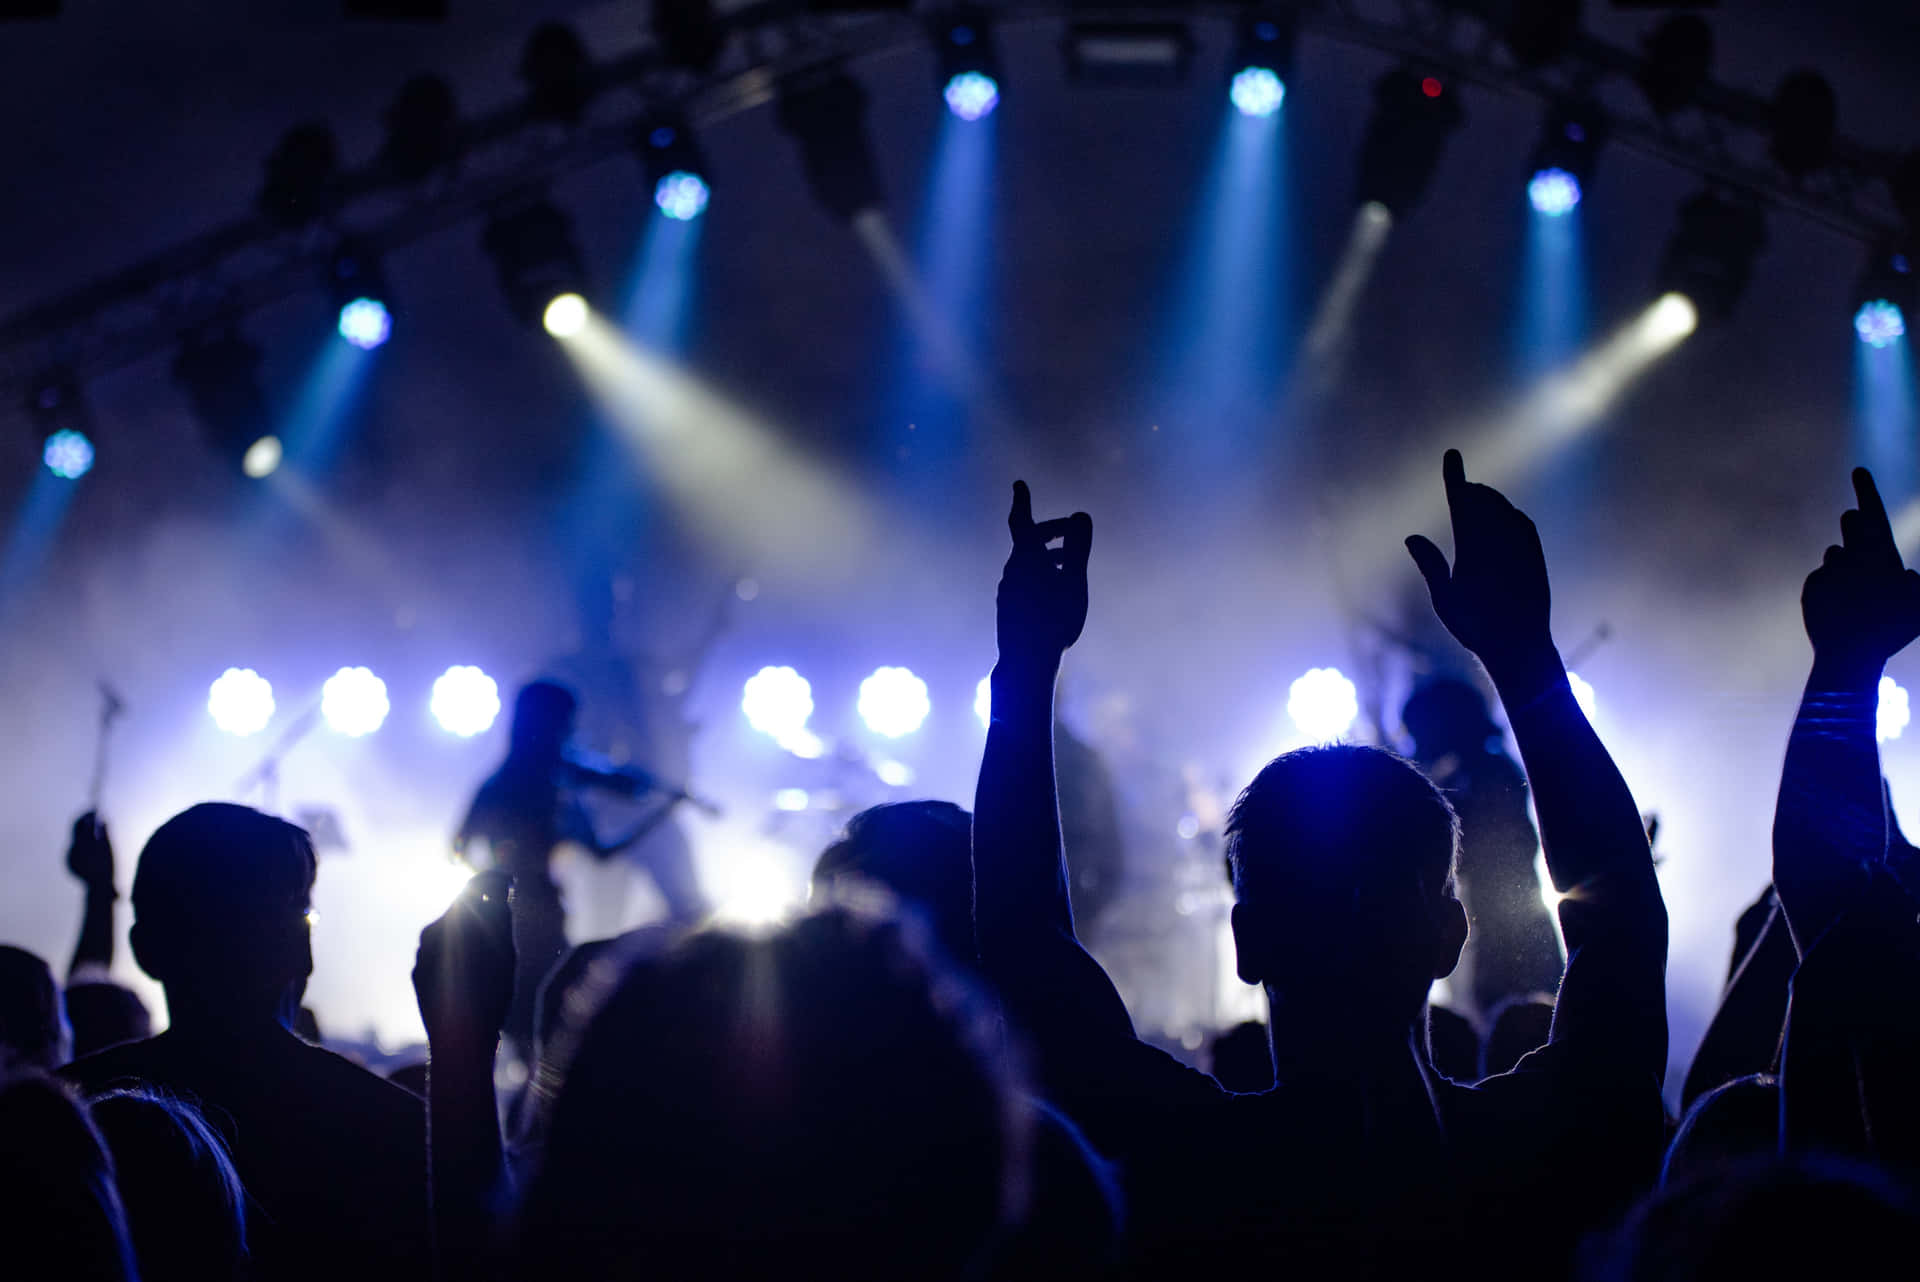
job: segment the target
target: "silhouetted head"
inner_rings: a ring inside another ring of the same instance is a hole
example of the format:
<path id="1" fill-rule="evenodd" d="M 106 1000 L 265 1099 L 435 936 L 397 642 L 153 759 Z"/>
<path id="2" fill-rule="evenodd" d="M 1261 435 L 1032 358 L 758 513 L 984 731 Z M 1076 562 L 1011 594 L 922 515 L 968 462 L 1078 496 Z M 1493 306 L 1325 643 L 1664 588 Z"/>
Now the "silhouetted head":
<path id="1" fill-rule="evenodd" d="M 1463 1015 L 1445 1006 L 1431 1005 L 1428 1012 L 1428 1043 L 1430 1064 L 1441 1075 L 1456 1082 L 1473 1083 L 1481 1077 L 1481 1042 L 1472 1022 Z"/>
<path id="2" fill-rule="evenodd" d="M 1415 751 L 1420 757 L 1430 760 L 1449 753 L 1483 749 L 1488 739 L 1500 731 L 1492 719 L 1486 698 L 1478 688 L 1469 682 L 1455 678 L 1437 678 L 1421 684 L 1411 695 L 1402 710 L 1402 724 L 1415 743 Z"/>
<path id="3" fill-rule="evenodd" d="M 696 1267 L 707 1277 L 963 1277 L 1020 1205 L 1026 1172 L 1024 1127 L 1011 1088 L 984 1049 L 984 1014 L 962 985 L 933 968 L 897 922 L 842 905 L 758 938 L 716 930 L 695 934 L 661 957 L 634 961 L 584 1029 L 550 1118 L 544 1160 L 530 1187 L 522 1217 L 523 1273 L 589 1282 L 653 1276 Z"/>
<path id="4" fill-rule="evenodd" d="M 569 688 L 557 682 L 541 680 L 524 685 L 516 697 L 510 739 L 510 751 L 517 757 L 557 759 L 573 733 L 578 699 Z"/>
<path id="5" fill-rule="evenodd" d="M 12 1282 L 128 1282 L 137 1277 L 130 1241 L 108 1154 L 83 1108 L 67 1088 L 47 1078 L 30 1074 L 0 1085 L 0 1244 L 0 1271 Z"/>
<path id="6" fill-rule="evenodd" d="M 142 999 L 130 988 L 111 980 L 88 980 L 68 985 L 65 995 L 65 1005 L 73 1039 L 73 1056 L 78 1058 L 112 1046 L 149 1037 L 152 1032 L 151 1014 Z"/>
<path id="7" fill-rule="evenodd" d="M 925 920 L 941 950 L 949 957 L 971 966 L 976 955 L 973 927 L 971 844 L 971 814 L 950 802 L 923 800 L 874 806 L 852 817 L 841 836 L 820 855 L 811 875 L 816 894 L 859 880 L 878 884 Z"/>
<path id="8" fill-rule="evenodd" d="M 1497 1005 L 1492 1014 L 1483 1050 L 1482 1074 L 1489 1077 L 1510 1072 L 1524 1056 L 1548 1043 L 1555 1007 L 1555 999 L 1541 992 L 1507 998 Z"/>
<path id="9" fill-rule="evenodd" d="M 69 1037 L 62 1010 L 61 993 L 49 966 L 36 955 L 18 947 L 0 945 L 0 1079 L 17 1070 L 52 1071 L 69 1058 Z"/>
<path id="10" fill-rule="evenodd" d="M 112 1158 L 142 1282 L 229 1282 L 246 1276 L 247 1250 L 244 1189 L 224 1146 L 194 1107 L 167 1095 L 144 1090 L 112 1092 L 92 1100 L 90 1112 Z"/>
<path id="11" fill-rule="evenodd" d="M 1291 751 L 1268 764 L 1235 802 L 1226 825 L 1227 852 L 1237 900 L 1231 916 L 1240 977 L 1267 987 L 1275 1024 L 1334 1058 L 1361 1044 L 1403 1041 L 1435 978 L 1452 973 L 1467 935 L 1466 916 L 1453 890 L 1458 824 L 1449 802 L 1415 766 L 1393 753 L 1372 747 L 1333 745 Z"/>
<path id="12" fill-rule="evenodd" d="M 1662 1184 L 1675 1184 L 1735 1164 L 1773 1154 L 1779 1147 L 1780 1094 L 1777 1078 L 1767 1074 L 1756 1074 L 1734 1079 L 1702 1095 L 1687 1112 L 1667 1152 L 1662 1173 Z"/>
<path id="13" fill-rule="evenodd" d="M 151 837 L 139 859 L 131 892 L 135 918 L 130 937 L 136 959 L 145 971 L 167 987 L 170 1009 L 178 1022 L 183 1006 L 249 1017 L 268 1015 L 287 1020 L 312 966 L 308 914 L 316 867 L 314 849 L 306 832 L 293 824 L 240 805 L 206 802 L 167 820 Z"/>
<path id="14" fill-rule="evenodd" d="M 1746 1282 L 1774 1278 L 1844 1278 L 1856 1282 L 1912 1278 L 1920 1223 L 1911 1195 L 1874 1169 L 1818 1159 L 1769 1160 L 1706 1173 L 1665 1189 L 1643 1202 L 1611 1240 L 1593 1251 L 1584 1273 L 1589 1282 Z"/>

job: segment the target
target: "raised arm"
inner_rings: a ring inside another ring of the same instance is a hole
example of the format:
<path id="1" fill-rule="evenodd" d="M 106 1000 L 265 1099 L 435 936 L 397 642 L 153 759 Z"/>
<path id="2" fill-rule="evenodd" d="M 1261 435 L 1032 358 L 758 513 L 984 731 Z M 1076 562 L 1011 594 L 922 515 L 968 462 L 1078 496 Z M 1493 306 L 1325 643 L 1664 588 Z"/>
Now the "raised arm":
<path id="1" fill-rule="evenodd" d="M 1429 588 L 1437 616 L 1484 665 L 1506 709 L 1531 786 L 1549 873 L 1562 898 L 1559 911 L 1568 955 L 1552 1028 L 1552 1042 L 1577 1042 L 1591 1054 L 1629 1063 L 1661 1077 L 1667 1052 L 1664 976 L 1667 920 L 1639 810 L 1618 770 L 1578 706 L 1550 631 L 1550 588 L 1540 541 L 1533 523 L 1493 487 L 1467 482 L 1459 451 L 1448 450 L 1442 465 L 1456 549 L 1453 565 L 1428 539 L 1415 535 L 1406 543 Z"/>
<path id="2" fill-rule="evenodd" d="M 983 967 L 1046 1060 L 1049 1040 L 1063 1047 L 1081 1034 L 1090 1018 L 1103 1030 L 1131 1038 L 1131 1022 L 1106 976 L 1075 940 L 1058 811 L 1053 756 L 1053 693 L 1062 655 L 1080 636 L 1088 608 L 1087 569 L 1093 528 L 1087 514 L 1035 523 L 1027 485 L 1016 481 L 1009 523 L 1013 545 L 999 586 L 996 615 L 999 657 L 991 677 L 990 725 L 976 792 L 973 830 L 976 924 Z"/>
<path id="3" fill-rule="evenodd" d="M 95 812 L 90 811 L 75 820 L 66 859 L 67 870 L 84 886 L 85 898 L 82 922 L 67 974 L 68 983 L 90 976 L 104 978 L 112 963 L 115 944 L 114 906 L 119 896 L 116 888 L 114 855 L 108 831 Z"/>
<path id="4" fill-rule="evenodd" d="M 1841 516 L 1842 544 L 1828 548 L 1823 563 L 1808 576 L 1802 591 L 1802 613 L 1815 658 L 1788 743 L 1773 829 L 1774 884 L 1801 957 L 1862 892 L 1887 851 L 1887 823 L 1876 736 L 1878 686 L 1886 661 L 1920 634 L 1920 575 L 1904 567 L 1883 505 L 1868 471 L 1857 468 L 1852 476 L 1859 506 Z"/>

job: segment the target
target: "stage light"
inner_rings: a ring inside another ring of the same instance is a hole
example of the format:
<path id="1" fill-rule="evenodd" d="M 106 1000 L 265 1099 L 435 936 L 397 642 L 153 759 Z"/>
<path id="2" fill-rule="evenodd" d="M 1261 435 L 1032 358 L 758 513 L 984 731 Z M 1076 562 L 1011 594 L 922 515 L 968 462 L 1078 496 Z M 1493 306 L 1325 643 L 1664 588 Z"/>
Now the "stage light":
<path id="1" fill-rule="evenodd" d="M 265 163 L 266 175 L 255 206 L 263 217 L 283 228 L 295 228 L 332 214 L 342 201 L 341 178 L 337 144 L 330 128 L 322 122 L 309 122 L 294 127 L 283 136 Z"/>
<path id="2" fill-rule="evenodd" d="M 973 704 L 973 709 L 983 728 L 991 727 L 991 677 L 983 677 L 978 683 Z"/>
<path id="3" fill-rule="evenodd" d="M 1869 259 L 1855 288 L 1854 328 L 1860 341 L 1876 348 L 1888 347 L 1906 333 L 1905 316 L 1915 310 L 1917 290 L 1911 259 L 1903 243 L 1877 249 Z"/>
<path id="4" fill-rule="evenodd" d="M 1504 40 L 1516 63 L 1523 67 L 1536 68 L 1559 59 L 1579 30 L 1581 0 L 1527 0 L 1514 6 L 1504 29 Z"/>
<path id="5" fill-rule="evenodd" d="M 652 190 L 656 207 L 666 216 L 677 221 L 692 221 L 705 211 L 711 199 L 711 188 L 704 153 L 686 122 L 676 117 L 655 117 L 643 123 L 637 131 L 637 146 Z"/>
<path id="6" fill-rule="evenodd" d="M 992 27 L 986 15 L 969 5 L 946 12 L 933 26 L 933 42 L 938 58 L 938 76 L 943 99 L 954 116 L 969 122 L 981 120 L 992 113 L 999 101 L 1000 69 Z"/>
<path id="7" fill-rule="evenodd" d="M 787 82 L 776 107 L 776 121 L 781 130 L 793 138 L 800 152 L 803 171 L 814 196 L 833 214 L 848 221 L 882 204 L 882 189 L 865 122 L 868 101 L 864 88 L 836 65 Z"/>
<path id="8" fill-rule="evenodd" d="M 1141 22 L 1075 22 L 1069 27 L 1064 46 L 1069 79 L 1093 85 L 1155 86 L 1175 84 L 1184 81 L 1193 59 L 1194 41 L 1185 24 Z"/>
<path id="9" fill-rule="evenodd" d="M 338 313 L 337 328 L 339 335 L 353 345 L 363 350 L 371 350 L 383 344 L 391 333 L 391 319 L 385 305 L 376 299 L 360 297 L 343 304 Z"/>
<path id="10" fill-rule="evenodd" d="M 1827 165 L 1831 159 L 1837 128 L 1837 99 L 1831 84 L 1817 73 L 1804 70 L 1790 74 L 1781 82 L 1770 104 L 1770 153 L 1777 164 L 1788 174 L 1798 179 Z"/>
<path id="11" fill-rule="evenodd" d="M 270 473 L 279 465 L 280 444 L 273 435 L 267 407 L 255 377 L 261 352 L 231 327 L 191 338 L 174 362 L 173 372 L 209 439 L 223 457 L 255 480 Z"/>
<path id="12" fill-rule="evenodd" d="M 1876 737 L 1879 742 L 1886 742 L 1900 737 L 1911 721 L 1910 701 L 1908 692 L 1890 677 L 1884 675 L 1879 682 L 1876 715 Z"/>
<path id="13" fill-rule="evenodd" d="M 948 80 L 943 91 L 943 97 L 951 113 L 962 120 L 977 121 L 992 113 L 999 101 L 998 85 L 994 79 L 979 72 L 961 72 Z"/>
<path id="14" fill-rule="evenodd" d="M 859 688 L 857 710 L 863 722 L 874 732 L 890 738 L 898 738 L 918 730 L 931 710 L 927 684 L 908 668 L 883 666 L 864 679 Z"/>
<path id="15" fill-rule="evenodd" d="M 709 865 L 713 883 L 714 916 L 718 921 L 748 928 L 764 928 L 776 925 L 802 904 L 805 886 L 797 884 L 786 852 L 761 846 L 740 846 L 728 851 L 726 857 Z"/>
<path id="16" fill-rule="evenodd" d="M 1389 71 L 1376 82 L 1371 114 L 1361 146 L 1356 203 L 1378 202 L 1399 219 L 1418 203 L 1430 184 L 1448 136 L 1463 123 L 1464 115 L 1455 95 L 1447 93 L 1438 78 L 1420 76 L 1406 66 Z"/>
<path id="17" fill-rule="evenodd" d="M 1596 706 L 1596 695 L 1593 687 L 1576 673 L 1568 670 L 1567 675 L 1568 682 L 1577 704 L 1589 721 L 1594 717 Z"/>
<path id="18" fill-rule="evenodd" d="M 549 302 L 543 311 L 542 322 L 548 334 L 558 338 L 567 338 L 578 334 L 585 327 L 589 313 L 587 304 L 579 294 L 570 292 L 558 295 Z"/>
<path id="19" fill-rule="evenodd" d="M 385 137 L 376 163 L 389 174 L 405 182 L 418 182 L 452 160 L 458 149 L 458 108 L 450 85 L 437 75 L 421 74 L 406 81 L 384 113 Z"/>
<path id="20" fill-rule="evenodd" d="M 1651 107 L 1658 116 L 1669 115 L 1690 103 L 1708 79 L 1713 55 L 1713 33 L 1703 18 L 1689 14 L 1668 18 L 1644 40 L 1645 59 L 1636 78 Z"/>
<path id="21" fill-rule="evenodd" d="M 325 682 L 322 688 L 321 713 L 328 725 L 338 733 L 357 738 L 373 733 L 383 724 L 391 708 L 385 683 L 366 667 L 343 667 Z"/>
<path id="22" fill-rule="evenodd" d="M 1338 741 L 1348 732 L 1359 713 L 1356 686 L 1335 667 L 1312 669 L 1291 683 L 1286 706 L 1288 715 L 1298 729 L 1310 739 L 1322 743 Z"/>
<path id="23" fill-rule="evenodd" d="M 651 24 L 652 34 L 664 61 L 671 66 L 699 73 L 710 71 L 726 45 L 726 27 L 716 12 L 713 0 L 665 0 L 651 6 Z"/>
<path id="24" fill-rule="evenodd" d="M 481 669 L 475 666 L 457 665 L 448 668 L 432 685 L 429 709 L 441 728 L 460 737 L 470 738 L 486 731 L 493 725 L 502 707 L 497 683 Z"/>
<path id="25" fill-rule="evenodd" d="M 792 742 L 804 744 L 810 736 L 806 729 L 806 724 L 814 709 L 810 683 L 791 666 L 765 666 L 744 684 L 741 708 L 751 727 L 785 746 Z"/>
<path id="26" fill-rule="evenodd" d="M 91 442 L 83 433 L 70 429 L 62 429 L 47 437 L 43 451 L 43 462 L 48 471 L 62 479 L 77 480 L 90 470 L 94 461 L 94 451 Z"/>
<path id="27" fill-rule="evenodd" d="M 560 22 L 546 22 L 532 32 L 525 45 L 518 73 L 528 88 L 528 108 L 532 116 L 569 125 L 578 124 L 594 92 L 592 63 L 586 48 L 572 28 Z"/>
<path id="28" fill-rule="evenodd" d="M 1548 216 L 1559 216 L 1571 212 L 1578 204 L 1581 198 L 1580 184 L 1574 176 L 1559 168 L 1549 168 L 1535 173 L 1528 185 L 1529 200 L 1535 211 Z"/>
<path id="29" fill-rule="evenodd" d="M 283 445 L 277 436 L 270 434 L 258 438 L 249 445 L 242 458 L 242 470 L 247 477 L 258 480 L 272 475 L 279 467 L 283 459 Z"/>
<path id="30" fill-rule="evenodd" d="M 907 787 L 914 781 L 915 774 L 910 766 L 895 760 L 881 760 L 875 764 L 874 769 L 877 777 L 889 787 Z"/>
<path id="31" fill-rule="evenodd" d="M 28 392 L 26 410 L 31 423 L 43 439 L 42 461 L 51 473 L 64 479 L 77 479 L 90 469 L 94 461 L 92 414 L 80 386 L 72 372 L 63 368 L 48 373 L 34 382 Z"/>
<path id="32" fill-rule="evenodd" d="M 251 668 L 229 668 L 210 685 L 207 709 L 219 730 L 240 737 L 247 737 L 263 729 L 271 719 L 276 708 L 271 684 Z"/>
<path id="33" fill-rule="evenodd" d="M 1736 201 L 1709 190 L 1697 194 L 1681 207 L 1678 225 L 1664 252 L 1659 278 L 1660 291 L 1680 293 L 1693 303 L 1701 321 L 1726 319 L 1751 278 L 1753 264 L 1766 241 L 1765 221 L 1758 206 Z"/>
<path id="34" fill-rule="evenodd" d="M 1268 5 L 1242 16 L 1238 24 L 1235 51 L 1228 65 L 1233 69 L 1228 93 L 1232 105 L 1244 115 L 1259 118 L 1270 117 L 1281 108 L 1292 69 L 1297 18 L 1291 6 Z"/>
<path id="35" fill-rule="evenodd" d="M 1240 70 L 1234 75 L 1229 92 L 1231 102 L 1240 113 L 1247 116 L 1264 118 L 1274 115 L 1284 102 L 1285 86 L 1274 72 L 1265 68 L 1251 67 Z"/>
<path id="36" fill-rule="evenodd" d="M 482 235 L 482 248 L 494 262 L 500 286 L 516 316 L 529 325 L 542 322 L 549 304 L 564 294 L 587 295 L 584 264 L 566 216 L 545 199 L 535 199 L 500 214 L 489 221 Z"/>
<path id="37" fill-rule="evenodd" d="M 1876 348 L 1886 347 L 1906 333 L 1902 308 L 1887 299 L 1876 299 L 1861 304 L 1855 315 L 1854 326 L 1860 341 Z"/>

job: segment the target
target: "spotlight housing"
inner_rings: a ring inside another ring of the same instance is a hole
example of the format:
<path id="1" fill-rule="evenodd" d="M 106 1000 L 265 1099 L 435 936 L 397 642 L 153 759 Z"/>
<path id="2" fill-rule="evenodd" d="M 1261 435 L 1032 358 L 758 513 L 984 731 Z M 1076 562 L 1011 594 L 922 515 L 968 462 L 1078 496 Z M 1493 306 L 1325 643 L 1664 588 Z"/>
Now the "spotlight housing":
<path id="1" fill-rule="evenodd" d="M 1664 118 L 1689 105 L 1708 80 L 1714 52 L 1712 29 L 1699 15 L 1683 14 L 1670 17 L 1649 34 L 1643 43 L 1644 59 L 1636 79 L 1652 110 Z"/>
<path id="2" fill-rule="evenodd" d="M 295 126 L 284 135 L 266 161 L 264 182 L 255 202 L 260 215 L 284 229 L 302 226 L 336 212 L 342 202 L 341 175 L 337 144 L 330 128 L 322 122 L 310 122 Z"/>
<path id="3" fill-rule="evenodd" d="M 561 22 L 547 22 L 536 28 L 529 37 L 523 51 L 518 73 L 528 89 L 528 109 L 534 117 L 570 126 L 579 123 L 595 91 L 592 62 L 584 44 L 572 28 Z"/>
<path id="4" fill-rule="evenodd" d="M 999 103 L 1001 74 L 995 38 L 989 19 L 980 10 L 969 6 L 949 11 L 934 23 L 933 40 L 937 55 L 939 88 L 952 115 L 966 121 L 977 121 L 991 114 Z"/>
<path id="5" fill-rule="evenodd" d="M 883 204 L 883 193 L 865 122 L 868 98 L 861 85 L 836 65 L 791 83 L 781 94 L 776 109 L 776 122 L 798 145 L 804 174 L 816 198 L 834 215 L 848 221 Z"/>
<path id="6" fill-rule="evenodd" d="M 1825 167 L 1830 162 L 1837 130 L 1837 99 L 1831 84 L 1815 71 L 1801 70 L 1788 75 L 1779 85 L 1771 102 L 1769 114 L 1771 130 L 1770 153 L 1783 172 L 1797 178 Z"/>
<path id="7" fill-rule="evenodd" d="M 1549 216 L 1564 214 L 1576 207 L 1589 186 L 1599 151 L 1611 130 L 1610 119 L 1595 103 L 1561 103 L 1549 113 L 1530 159 L 1529 197 L 1534 210 Z"/>
<path id="8" fill-rule="evenodd" d="M 50 472 L 64 479 L 76 480 L 92 468 L 95 456 L 93 441 L 93 417 L 77 379 L 69 369 L 49 371 L 30 386 L 25 409 L 34 429 L 43 438 L 42 461 Z"/>
<path id="9" fill-rule="evenodd" d="M 390 174 L 404 181 L 418 182 L 452 160 L 458 149 L 458 109 L 450 84 L 439 77 L 424 73 L 405 82 L 384 114 L 385 136 L 377 163 Z"/>
<path id="10" fill-rule="evenodd" d="M 1255 117 L 1271 116 L 1281 108 L 1292 71 L 1298 20 L 1293 9 L 1267 5 L 1242 17 L 1238 25 L 1235 51 L 1230 64 L 1229 100 L 1242 114 Z"/>
<path id="11" fill-rule="evenodd" d="M 563 294 L 587 294 L 586 273 L 566 215 L 545 199 L 532 199 L 490 219 L 482 235 L 482 247 L 494 263 L 500 286 L 514 314 L 528 325 L 542 324 L 548 305 Z"/>
<path id="12" fill-rule="evenodd" d="M 703 151 L 685 121 L 676 117 L 660 117 L 639 126 L 637 143 L 655 206 L 666 216 L 677 221 L 691 221 L 704 213 L 711 199 L 711 183 Z"/>
<path id="13" fill-rule="evenodd" d="M 278 467 L 280 450 L 257 374 L 262 353 L 231 326 L 191 337 L 174 361 L 173 374 L 215 450 L 232 466 L 257 480 Z"/>
<path id="14" fill-rule="evenodd" d="M 329 299 L 337 318 L 337 331 L 343 339 L 363 350 L 371 350 L 382 345 L 391 334 L 392 320 L 388 289 L 377 257 L 350 243 L 341 247 L 327 263 L 326 276 Z"/>
<path id="15" fill-rule="evenodd" d="M 1764 217 L 1757 205 L 1735 201 L 1708 188 L 1688 200 L 1680 209 L 1678 223 L 1665 249 L 1659 273 L 1658 292 L 1677 292 L 1694 304 L 1701 321 L 1723 320 L 1730 315 L 1751 277 L 1753 265 L 1767 241 Z"/>
<path id="16" fill-rule="evenodd" d="M 1853 321 L 1855 332 L 1860 341 L 1876 348 L 1889 346 L 1905 334 L 1909 323 L 1919 310 L 1920 294 L 1914 271 L 1914 258 L 1908 245 L 1900 244 L 1879 249 L 1870 257 L 1855 287 Z"/>
<path id="17" fill-rule="evenodd" d="M 1356 204 L 1379 203 L 1398 220 L 1415 206 L 1430 184 L 1448 136 L 1464 122 L 1464 112 L 1455 93 L 1435 76 L 1421 74 L 1408 65 L 1390 70 L 1375 83 L 1373 110 L 1362 142 Z"/>
<path id="18" fill-rule="evenodd" d="M 727 36 L 725 26 L 716 13 L 713 0 L 669 0 L 651 5 L 651 32 L 664 60 L 668 65 L 685 70 L 702 73 L 711 70 L 725 47 Z"/>

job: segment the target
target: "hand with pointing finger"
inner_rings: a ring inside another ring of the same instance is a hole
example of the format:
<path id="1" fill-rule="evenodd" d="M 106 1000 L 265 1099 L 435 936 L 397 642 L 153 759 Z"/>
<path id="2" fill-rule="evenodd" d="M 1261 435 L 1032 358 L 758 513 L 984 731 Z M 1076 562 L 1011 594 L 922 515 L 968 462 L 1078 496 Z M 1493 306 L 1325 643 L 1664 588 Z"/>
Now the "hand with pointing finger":
<path id="1" fill-rule="evenodd" d="M 1080 636 L 1089 609 L 1087 572 L 1092 534 L 1091 518 L 1084 512 L 1036 523 L 1033 517 L 1030 491 L 1023 481 L 1015 481 L 1009 523 L 1013 546 L 1004 569 L 997 596 L 997 636 L 1002 660 L 1042 666 L 1052 666 Z M 1063 543 L 1057 550 L 1047 546 L 1056 538 Z"/>
<path id="2" fill-rule="evenodd" d="M 1852 475 L 1858 506 L 1843 513 L 1841 520 L 1842 544 L 1828 547 L 1823 563 L 1806 578 L 1802 595 L 1803 619 L 1818 658 L 1877 669 L 1920 635 L 1920 574 L 1904 567 L 1884 505 L 1869 471 L 1859 467 Z"/>
<path id="3" fill-rule="evenodd" d="M 1482 660 L 1497 683 L 1503 671 L 1534 663 L 1554 653 L 1550 630 L 1550 589 L 1541 543 L 1533 522 L 1494 487 L 1467 481 L 1460 452 L 1449 449 L 1443 457 L 1443 475 L 1454 537 L 1454 558 L 1452 566 L 1434 543 L 1417 534 L 1405 542 L 1429 589 L 1434 611 L 1454 637 Z"/>

